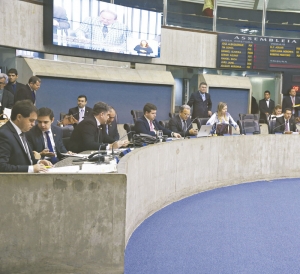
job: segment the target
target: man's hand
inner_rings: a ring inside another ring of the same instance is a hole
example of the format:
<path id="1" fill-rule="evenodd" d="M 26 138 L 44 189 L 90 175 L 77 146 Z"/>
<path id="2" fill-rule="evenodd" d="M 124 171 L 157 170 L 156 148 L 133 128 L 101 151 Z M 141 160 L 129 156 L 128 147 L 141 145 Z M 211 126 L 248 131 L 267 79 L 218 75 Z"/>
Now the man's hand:
<path id="1" fill-rule="evenodd" d="M 77 154 L 72 152 L 73 151 L 68 151 L 67 154 L 73 155 Z"/>
<path id="2" fill-rule="evenodd" d="M 33 165 L 34 174 L 35 173 L 45 173 L 49 171 L 47 169 L 46 166 L 42 163 L 41 162 L 46 160 L 42 160 L 42 161 L 39 162 L 41 163 Z M 52 165 L 50 161 L 51 167 Z M 48 162 L 47 160 L 46 162 Z"/>
<path id="3" fill-rule="evenodd" d="M 50 161 L 46 160 L 42 160 L 38 162 L 40 163 L 38 164 L 43 164 L 44 166 L 53 167 L 53 165 Z"/>
<path id="4" fill-rule="evenodd" d="M 192 129 L 189 130 L 189 134 L 192 135 L 197 135 L 198 131 L 198 130 L 192 128 Z"/>
<path id="5" fill-rule="evenodd" d="M 212 116 L 212 112 L 210 111 L 208 111 L 208 115 L 209 117 Z"/>
<path id="6" fill-rule="evenodd" d="M 40 151 L 40 155 L 43 157 L 54 157 L 55 155 L 55 153 L 53 152 L 49 152 L 49 149 L 44 149 L 41 153 Z"/>
<path id="7" fill-rule="evenodd" d="M 175 133 L 174 131 L 173 136 L 176 138 L 181 138 L 182 137 L 179 133 Z"/>

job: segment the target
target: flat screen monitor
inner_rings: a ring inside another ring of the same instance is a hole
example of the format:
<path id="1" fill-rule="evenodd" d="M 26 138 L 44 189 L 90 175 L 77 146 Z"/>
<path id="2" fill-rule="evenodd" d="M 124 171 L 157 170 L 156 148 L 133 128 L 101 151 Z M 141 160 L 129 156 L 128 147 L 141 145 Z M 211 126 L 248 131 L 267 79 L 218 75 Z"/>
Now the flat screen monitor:
<path id="1" fill-rule="evenodd" d="M 95 0 L 74 0 L 70 1 L 60 0 L 52 0 L 51 4 L 47 4 L 45 8 L 44 19 L 44 36 L 45 44 L 53 44 L 59 46 L 85 49 L 91 50 L 152 57 L 160 57 L 161 23 L 161 13 L 122 6 Z"/>

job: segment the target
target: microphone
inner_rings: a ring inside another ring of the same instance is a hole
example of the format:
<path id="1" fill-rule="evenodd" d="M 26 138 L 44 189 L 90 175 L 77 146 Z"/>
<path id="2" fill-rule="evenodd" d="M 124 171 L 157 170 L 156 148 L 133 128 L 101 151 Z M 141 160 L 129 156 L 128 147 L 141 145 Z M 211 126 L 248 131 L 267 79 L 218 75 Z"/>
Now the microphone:
<path id="1" fill-rule="evenodd" d="M 129 132 L 121 137 L 116 141 L 112 143 L 112 156 L 114 156 L 114 150 L 113 145 L 117 142 L 121 140 L 125 137 L 129 135 L 131 133 L 135 133 L 135 131 L 129 131 Z"/>
<path id="2" fill-rule="evenodd" d="M 187 127 L 185 132 L 184 130 L 184 140 L 186 136 L 186 130 L 187 132 L 189 128 L 195 120 L 199 118 L 197 116 L 196 118 L 195 117 Z M 186 121 L 185 120 L 185 122 L 186 122 Z"/>
<path id="3" fill-rule="evenodd" d="M 275 133 L 275 129 L 276 129 L 282 126 L 283 125 L 285 125 L 285 123 L 283 123 L 278 126 L 274 128 L 273 127 L 272 133 L 274 134 Z"/>

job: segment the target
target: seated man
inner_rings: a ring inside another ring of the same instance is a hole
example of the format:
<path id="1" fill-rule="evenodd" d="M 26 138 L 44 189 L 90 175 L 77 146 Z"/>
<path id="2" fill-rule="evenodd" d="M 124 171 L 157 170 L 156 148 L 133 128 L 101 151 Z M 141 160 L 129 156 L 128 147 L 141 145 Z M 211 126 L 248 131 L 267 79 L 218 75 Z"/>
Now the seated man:
<path id="1" fill-rule="evenodd" d="M 72 151 L 76 152 L 80 152 L 88 150 L 102 150 L 114 148 L 118 148 L 122 146 L 128 144 L 124 141 L 118 141 L 112 142 L 108 136 L 105 130 L 101 129 L 105 125 L 109 117 L 109 106 L 105 103 L 99 102 L 94 105 L 93 110 L 93 117 L 89 117 L 85 119 L 77 125 L 72 133 L 70 140 L 70 147 Z"/>
<path id="2" fill-rule="evenodd" d="M 45 160 L 37 161 L 34 156 L 30 146 L 26 138 L 25 133 L 32 128 L 37 117 L 35 106 L 29 100 L 25 100 L 16 103 L 12 109 L 11 116 L 11 120 L 1 127 L 0 128 L 0 172 L 47 172 L 46 166 L 52 166 L 51 162 Z"/>
<path id="3" fill-rule="evenodd" d="M 54 164 L 60 160 L 64 157 L 61 153 L 67 153 L 71 154 L 71 152 L 68 152 L 63 143 L 62 138 L 62 129 L 59 127 L 52 124 L 54 120 L 54 115 L 52 110 L 48 108 L 43 108 L 38 109 L 37 116 L 37 123 L 31 130 L 26 133 L 26 136 L 31 147 L 33 151 L 39 152 L 42 158 L 48 159 L 50 161 Z"/>
<path id="4" fill-rule="evenodd" d="M 117 127 L 117 123 L 115 117 L 116 119 L 116 112 L 114 108 L 110 106 L 109 109 L 109 117 L 106 124 L 103 126 L 103 130 L 105 130 L 107 135 L 112 138 L 113 141 L 116 141 L 120 139 L 120 138 Z"/>
<path id="5" fill-rule="evenodd" d="M 71 108 L 69 110 L 68 115 L 72 115 L 78 122 L 79 123 L 86 117 L 93 117 L 92 110 L 90 107 L 86 106 L 87 102 L 87 97 L 84 95 L 79 95 L 77 99 L 77 107 Z"/>
<path id="6" fill-rule="evenodd" d="M 276 123 L 274 128 L 274 132 L 282 133 L 286 133 L 288 134 L 296 131 L 296 124 L 293 118 L 291 118 L 292 116 L 292 110 L 288 108 L 286 108 L 284 112 L 284 113 L 283 117 L 276 118 Z"/>
<path id="7" fill-rule="evenodd" d="M 148 103 L 143 107 L 144 116 L 138 119 L 135 124 L 135 132 L 138 133 L 142 133 L 154 136 L 156 136 L 156 132 L 159 130 L 162 130 L 164 135 L 167 135 L 171 137 L 181 138 L 181 135 L 177 133 L 163 127 L 155 120 L 157 108 L 156 106 L 150 103 Z"/>
<path id="8" fill-rule="evenodd" d="M 186 105 L 182 105 L 179 109 L 179 114 L 170 119 L 169 124 L 169 129 L 174 132 L 178 132 L 181 136 L 192 136 L 197 135 L 198 131 L 192 127 L 192 121 L 190 118 L 190 106 Z"/>

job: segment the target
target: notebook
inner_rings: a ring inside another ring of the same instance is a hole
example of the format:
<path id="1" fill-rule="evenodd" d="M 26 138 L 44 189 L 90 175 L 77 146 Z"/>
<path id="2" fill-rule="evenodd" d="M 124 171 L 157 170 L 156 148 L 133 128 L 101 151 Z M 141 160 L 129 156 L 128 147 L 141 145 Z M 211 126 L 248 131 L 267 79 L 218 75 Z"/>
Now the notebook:
<path id="1" fill-rule="evenodd" d="M 211 133 L 212 127 L 214 126 L 210 125 L 202 125 L 197 135 L 197 137 L 206 137 L 210 135 Z"/>

